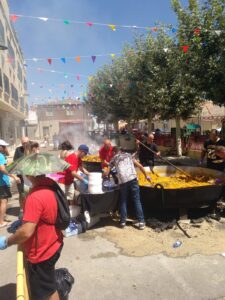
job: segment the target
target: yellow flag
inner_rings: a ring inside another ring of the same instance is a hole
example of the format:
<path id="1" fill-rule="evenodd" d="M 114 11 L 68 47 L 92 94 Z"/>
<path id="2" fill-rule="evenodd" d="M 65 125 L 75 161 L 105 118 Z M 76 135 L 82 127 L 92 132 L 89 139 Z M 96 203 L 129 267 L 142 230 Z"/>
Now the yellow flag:
<path id="1" fill-rule="evenodd" d="M 112 59 L 116 58 L 115 57 L 115 54 L 113 52 L 111 55 Z"/>
<path id="2" fill-rule="evenodd" d="M 110 28 L 114 31 L 116 31 L 116 26 L 112 24 L 107 25 L 110 27 L 108 28 Z"/>
<path id="3" fill-rule="evenodd" d="M 93 76 L 88 76 L 88 80 L 91 81 L 93 78 Z"/>

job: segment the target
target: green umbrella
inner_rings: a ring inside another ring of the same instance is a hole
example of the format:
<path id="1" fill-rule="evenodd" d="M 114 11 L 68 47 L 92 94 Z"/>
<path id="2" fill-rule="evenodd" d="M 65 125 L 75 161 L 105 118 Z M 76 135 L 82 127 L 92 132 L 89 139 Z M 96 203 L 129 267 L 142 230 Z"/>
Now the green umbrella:
<path id="1" fill-rule="evenodd" d="M 63 171 L 69 167 L 70 165 L 66 162 L 64 160 L 60 159 L 55 155 L 50 153 L 46 153 L 44 152 L 42 153 L 35 153 L 21 158 L 15 162 L 7 166 L 7 171 L 11 173 L 19 173 L 23 175 L 37 176 L 47 174 L 51 174 Z"/>

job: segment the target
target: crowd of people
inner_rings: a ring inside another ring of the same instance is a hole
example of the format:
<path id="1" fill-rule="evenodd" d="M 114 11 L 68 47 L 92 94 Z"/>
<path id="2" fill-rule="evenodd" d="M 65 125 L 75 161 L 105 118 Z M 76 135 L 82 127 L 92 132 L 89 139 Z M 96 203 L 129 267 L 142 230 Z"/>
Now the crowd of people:
<path id="1" fill-rule="evenodd" d="M 69 167 L 65 170 L 54 174 L 54 180 L 44 174 L 36 176 L 29 176 L 9 174 L 6 165 L 7 165 L 8 145 L 4 140 L 0 140 L 0 229 L 7 226 L 8 222 L 6 217 L 7 201 L 11 197 L 10 184 L 10 177 L 16 181 L 19 195 L 20 210 L 20 224 L 14 234 L 8 237 L 4 236 L 0 236 L 0 249 L 2 250 L 12 245 L 16 244 L 23 245 L 25 254 L 28 262 L 28 274 L 31 296 L 32 300 L 41 299 L 59 300 L 59 296 L 56 288 L 55 265 L 60 256 L 63 245 L 63 236 L 61 231 L 55 226 L 56 222 L 58 209 L 57 205 L 56 196 L 52 187 L 56 180 L 64 194 L 69 204 L 76 204 L 78 191 L 73 181 L 79 181 L 87 186 L 89 172 L 83 167 L 82 158 L 89 154 L 89 149 L 87 145 L 81 144 L 76 151 L 70 141 L 65 141 L 59 145 L 59 157 L 68 163 Z M 123 151 L 123 149 L 113 145 L 109 139 L 105 139 L 103 144 L 99 150 L 99 155 L 103 172 L 103 176 L 108 176 L 112 173 L 114 179 L 116 178 L 120 192 L 120 200 L 119 204 L 120 216 L 120 228 L 126 227 L 128 201 L 132 200 L 136 213 L 136 217 L 138 221 L 138 228 L 142 231 L 145 227 L 145 222 L 144 215 L 140 198 L 140 192 L 137 178 L 136 167 L 144 174 L 146 180 L 151 181 L 151 178 L 147 175 L 145 167 L 154 168 L 155 157 L 160 157 L 160 152 L 157 146 L 154 142 L 154 134 L 144 135 L 137 141 L 137 147 L 139 155 L 139 161 L 131 154 Z M 218 170 L 224 171 L 225 147 L 225 143 L 219 136 L 218 131 L 212 130 L 210 138 L 204 145 L 201 157 L 200 164 L 202 164 L 204 157 L 207 156 L 207 167 Z M 15 162 L 32 153 L 39 153 L 39 143 L 30 141 L 28 137 L 22 137 L 21 144 L 16 150 L 13 159 Z M 28 195 L 25 190 L 26 180 L 30 182 Z"/>

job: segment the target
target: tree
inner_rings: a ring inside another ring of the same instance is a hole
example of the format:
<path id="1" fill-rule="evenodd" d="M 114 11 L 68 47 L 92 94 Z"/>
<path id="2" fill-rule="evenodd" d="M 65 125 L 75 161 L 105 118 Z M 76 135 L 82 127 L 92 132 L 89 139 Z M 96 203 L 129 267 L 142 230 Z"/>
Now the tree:
<path id="1" fill-rule="evenodd" d="M 203 94 L 205 98 L 212 100 L 217 104 L 221 105 L 225 104 L 224 98 L 225 90 L 225 54 L 224 50 L 225 30 L 225 24 L 224 11 L 225 7 L 224 0 L 206 0 L 201 7 L 196 0 L 189 0 L 189 4 L 187 8 L 182 7 L 179 0 L 172 0 L 172 5 L 178 19 L 178 42 L 189 46 L 189 63 L 192 67 L 191 72 L 199 89 L 199 93 Z"/>

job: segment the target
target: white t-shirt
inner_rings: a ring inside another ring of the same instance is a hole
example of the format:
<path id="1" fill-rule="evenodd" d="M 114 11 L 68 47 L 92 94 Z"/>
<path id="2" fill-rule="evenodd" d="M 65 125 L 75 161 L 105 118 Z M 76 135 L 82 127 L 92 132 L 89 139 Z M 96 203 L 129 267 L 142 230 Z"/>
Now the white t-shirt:
<path id="1" fill-rule="evenodd" d="M 137 178 L 137 176 L 133 161 L 132 155 L 128 153 L 118 153 L 118 154 L 114 156 L 110 163 L 110 166 L 115 166 L 116 169 L 119 182 L 119 184 L 122 184 L 130 181 L 136 178 Z"/>

